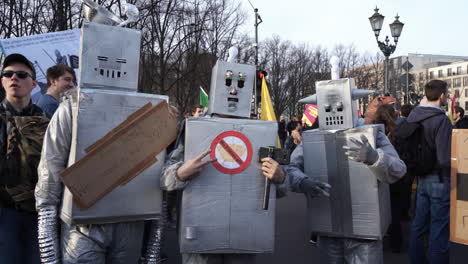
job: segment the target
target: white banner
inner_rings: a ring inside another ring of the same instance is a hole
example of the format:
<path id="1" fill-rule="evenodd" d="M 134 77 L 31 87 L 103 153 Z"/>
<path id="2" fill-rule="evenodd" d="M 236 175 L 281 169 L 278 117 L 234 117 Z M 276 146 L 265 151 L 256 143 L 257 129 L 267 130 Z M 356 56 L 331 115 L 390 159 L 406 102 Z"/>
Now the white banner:
<path id="1" fill-rule="evenodd" d="M 4 55 L 8 55 L 14 53 L 19 53 L 27 58 L 34 64 L 37 76 L 38 85 L 32 92 L 32 99 L 35 104 L 42 94 L 44 94 L 47 90 L 46 72 L 48 68 L 57 64 L 65 64 L 75 69 L 76 74 L 78 75 L 78 60 L 80 40 L 80 30 L 78 29 L 64 31 L 47 33 L 43 34 L 0 40 L 0 48 Z"/>

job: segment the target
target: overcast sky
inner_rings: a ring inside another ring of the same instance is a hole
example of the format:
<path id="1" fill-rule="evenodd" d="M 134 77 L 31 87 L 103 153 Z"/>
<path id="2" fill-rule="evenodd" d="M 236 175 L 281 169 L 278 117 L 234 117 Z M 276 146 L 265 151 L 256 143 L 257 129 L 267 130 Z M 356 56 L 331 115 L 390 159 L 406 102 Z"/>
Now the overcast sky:
<path id="1" fill-rule="evenodd" d="M 468 25 L 468 0 L 462 0 L 250 0 L 254 6 L 258 8 L 263 21 L 259 28 L 260 41 L 275 34 L 296 43 L 303 42 L 313 45 L 320 45 L 330 49 L 335 45 L 341 43 L 346 45 L 353 43 L 360 52 L 367 51 L 373 53 L 379 51 L 368 19 L 374 12 L 375 5 L 379 7 L 381 13 L 385 18 L 380 36 L 380 40 L 390 34 L 389 24 L 393 22 L 397 13 L 400 15 L 400 19 L 405 25 L 394 55 L 404 55 L 408 53 L 421 53 L 455 55 L 468 55 L 468 34 L 466 29 Z M 254 29 L 253 24 L 254 14 L 248 0 L 237 0 L 243 2 L 244 8 L 249 17 L 247 30 L 254 36 Z"/>

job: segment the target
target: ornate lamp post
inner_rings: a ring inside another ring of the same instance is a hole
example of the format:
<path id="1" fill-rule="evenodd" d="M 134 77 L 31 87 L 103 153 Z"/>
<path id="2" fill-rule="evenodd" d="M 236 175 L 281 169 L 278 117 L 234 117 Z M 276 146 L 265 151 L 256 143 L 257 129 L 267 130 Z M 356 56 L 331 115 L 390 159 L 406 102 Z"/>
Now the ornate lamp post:
<path id="1" fill-rule="evenodd" d="M 385 95 L 385 90 L 389 91 L 388 90 L 388 67 L 389 57 L 395 50 L 400 36 L 404 25 L 403 23 L 399 21 L 399 16 L 397 15 L 394 22 L 390 26 L 391 34 L 394 39 L 394 45 L 390 43 L 389 37 L 387 35 L 384 42 L 379 41 L 379 35 L 382 28 L 383 23 L 384 19 L 384 16 L 377 12 L 380 10 L 376 7 L 374 10 L 375 12 L 369 19 L 372 29 L 373 30 L 379 47 L 385 57 L 385 61 L 384 68 L 385 66 L 384 81 L 384 88 L 383 92 Z"/>

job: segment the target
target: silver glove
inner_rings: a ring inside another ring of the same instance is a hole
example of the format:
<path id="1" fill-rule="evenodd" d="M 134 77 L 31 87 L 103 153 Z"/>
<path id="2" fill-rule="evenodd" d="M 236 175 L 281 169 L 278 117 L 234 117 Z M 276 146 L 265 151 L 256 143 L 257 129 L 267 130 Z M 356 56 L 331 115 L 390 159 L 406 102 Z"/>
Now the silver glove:
<path id="1" fill-rule="evenodd" d="M 354 161 L 363 163 L 367 165 L 373 165 L 378 159 L 379 158 L 378 153 L 369 143 L 367 138 L 365 135 L 361 135 L 361 138 L 362 142 L 354 138 L 349 139 L 357 146 L 355 147 L 343 146 L 343 149 L 347 150 L 344 155 L 347 155 L 350 160 L 354 160 Z"/>
<path id="2" fill-rule="evenodd" d="M 58 230 L 59 226 L 57 214 L 57 209 L 53 206 L 49 207 L 41 208 L 38 212 L 38 240 L 40 255 L 40 259 L 42 264 L 60 264 L 60 247 L 58 235 Z"/>
<path id="3" fill-rule="evenodd" d="M 330 192 L 331 186 L 328 184 L 324 182 L 316 181 L 309 178 L 304 178 L 300 183 L 300 188 L 303 193 L 307 193 L 313 197 L 319 197 L 323 196 L 328 197 L 330 196 Z"/>

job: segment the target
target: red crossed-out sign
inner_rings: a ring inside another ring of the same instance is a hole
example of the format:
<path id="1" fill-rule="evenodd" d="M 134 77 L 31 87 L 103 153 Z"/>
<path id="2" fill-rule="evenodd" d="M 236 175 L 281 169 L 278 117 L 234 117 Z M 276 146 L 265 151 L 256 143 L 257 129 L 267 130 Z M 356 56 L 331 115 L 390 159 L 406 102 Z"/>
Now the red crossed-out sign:
<path id="1" fill-rule="evenodd" d="M 236 174 L 241 172 L 249 166 L 252 159 L 253 152 L 251 143 L 247 137 L 241 133 L 236 131 L 227 131 L 218 135 L 213 141 L 210 147 L 211 151 L 210 157 L 218 159 L 213 163 L 214 167 L 221 172 L 227 174 Z"/>

